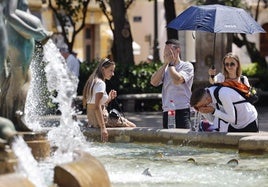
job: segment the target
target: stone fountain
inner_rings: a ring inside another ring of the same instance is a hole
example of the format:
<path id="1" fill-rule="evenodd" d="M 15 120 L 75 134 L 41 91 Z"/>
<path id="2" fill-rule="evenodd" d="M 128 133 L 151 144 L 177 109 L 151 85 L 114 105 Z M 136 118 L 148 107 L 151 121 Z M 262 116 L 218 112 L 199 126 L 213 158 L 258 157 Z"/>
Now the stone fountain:
<path id="1" fill-rule="evenodd" d="M 4 19 L 0 19 L 0 86 L 0 117 L 0 148 L 1 164 L 0 186 L 37 186 L 29 180 L 29 179 L 14 172 L 14 168 L 18 163 L 16 156 L 12 152 L 11 148 L 17 136 L 22 136 L 30 148 L 35 159 L 39 160 L 50 156 L 51 152 L 50 145 L 47 136 L 49 130 L 35 131 L 27 126 L 25 110 L 26 101 L 28 98 L 28 90 L 34 75 L 30 67 L 33 60 L 35 60 L 34 66 L 38 66 L 38 63 L 42 63 L 43 58 L 42 54 L 44 45 L 48 42 L 52 33 L 46 30 L 42 25 L 40 20 L 28 12 L 28 4 L 27 0 L 3 0 L 0 4 L 0 16 Z M 75 154 L 75 158 L 73 162 L 58 165 L 55 169 L 54 180 L 58 186 L 83 186 L 110 186 L 110 182 L 106 171 L 100 162 L 89 154 L 80 151 Z M 66 183 L 66 176 L 68 179 Z"/>
<path id="2" fill-rule="evenodd" d="M 30 131 L 24 123 L 23 119 L 24 113 L 24 108 L 28 89 L 31 79 L 31 75 L 29 68 L 34 52 L 35 44 L 46 41 L 50 36 L 52 34 L 44 29 L 39 19 L 28 12 L 28 6 L 27 1 L 22 0 L 16 1 L 18 0 L 3 0 L 1 4 L 2 11 L 0 13 L 6 22 L 1 23 L 0 27 L 2 31 L 1 40 L 3 48 L 0 52 L 0 56 L 1 60 L 0 65 L 0 73 L 1 93 L 0 104 L 1 108 L 0 115 L 9 119 L 15 124 L 16 130 L 23 131 Z M 17 6 L 13 3 L 17 1 Z"/>

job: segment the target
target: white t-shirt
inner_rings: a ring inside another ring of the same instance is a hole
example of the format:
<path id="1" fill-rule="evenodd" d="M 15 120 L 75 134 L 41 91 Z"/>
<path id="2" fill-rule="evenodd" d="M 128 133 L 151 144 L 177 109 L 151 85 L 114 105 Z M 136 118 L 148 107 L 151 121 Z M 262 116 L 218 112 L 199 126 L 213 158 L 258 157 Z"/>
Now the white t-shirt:
<path id="1" fill-rule="evenodd" d="M 215 83 L 220 83 L 225 81 L 225 77 L 222 73 L 218 73 L 214 78 Z M 244 76 L 243 74 L 243 79 L 245 80 L 241 81 L 241 77 L 239 77 L 238 82 L 240 82 L 248 86 L 249 88 L 250 86 L 247 76 Z"/>
<path id="2" fill-rule="evenodd" d="M 192 88 L 194 74 L 194 70 L 193 65 L 189 62 L 180 61 L 175 67 L 176 71 L 180 73 L 183 77 L 185 81 L 185 82 L 179 85 L 174 84 L 169 72 L 168 67 L 166 69 L 161 83 L 163 83 L 162 90 L 162 108 L 164 112 L 168 111 L 170 106 L 170 100 L 173 100 L 175 107 L 176 110 L 190 108 L 191 86 Z"/>
<path id="3" fill-rule="evenodd" d="M 92 96 L 93 97 L 89 98 L 88 97 L 87 104 L 95 104 L 95 99 L 96 93 L 103 93 L 103 97 L 102 97 L 100 102 L 102 106 L 103 105 L 107 102 L 108 98 L 108 95 L 106 91 L 106 85 L 104 81 L 100 79 L 97 79 L 97 80 L 93 88 L 93 91 Z"/>
<path id="4" fill-rule="evenodd" d="M 223 105 L 219 105 L 219 109 L 216 109 L 213 116 L 211 115 L 213 114 L 209 114 L 203 115 L 210 121 L 214 121 L 214 125 L 218 127 L 218 119 L 214 120 L 215 118 L 219 118 L 227 122 L 233 127 L 237 129 L 242 129 L 255 120 L 257 120 L 257 116 L 258 116 L 256 108 L 251 104 L 249 102 L 245 102 L 237 104 L 232 103 L 244 100 L 246 100 L 241 95 L 234 90 L 230 88 L 226 87 L 222 87 L 219 91 L 219 98 Z M 214 105 L 218 102 L 217 101 L 213 94 L 216 87 L 217 86 L 213 86 L 208 88 L 209 91 L 212 98 L 212 101 Z M 219 127 L 221 128 L 225 128 L 224 130 L 220 129 L 221 132 L 227 131 L 226 126 L 224 127 Z"/>

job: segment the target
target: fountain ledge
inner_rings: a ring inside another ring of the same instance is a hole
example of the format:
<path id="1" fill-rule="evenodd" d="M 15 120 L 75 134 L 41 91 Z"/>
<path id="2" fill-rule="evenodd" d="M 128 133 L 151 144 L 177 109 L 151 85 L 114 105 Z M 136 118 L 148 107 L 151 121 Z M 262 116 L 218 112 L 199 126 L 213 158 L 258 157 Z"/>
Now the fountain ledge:
<path id="1" fill-rule="evenodd" d="M 158 143 L 179 145 L 202 146 L 220 148 L 229 148 L 238 149 L 239 153 L 262 154 L 268 154 L 268 132 L 250 133 L 231 133 L 209 132 L 194 132 L 187 129 L 167 129 L 151 128 L 141 127 L 139 128 L 107 128 L 109 135 L 109 142 L 121 142 L 126 143 L 135 142 Z M 87 128 L 83 130 L 85 136 L 92 141 L 100 141 L 100 130 L 93 128 Z"/>

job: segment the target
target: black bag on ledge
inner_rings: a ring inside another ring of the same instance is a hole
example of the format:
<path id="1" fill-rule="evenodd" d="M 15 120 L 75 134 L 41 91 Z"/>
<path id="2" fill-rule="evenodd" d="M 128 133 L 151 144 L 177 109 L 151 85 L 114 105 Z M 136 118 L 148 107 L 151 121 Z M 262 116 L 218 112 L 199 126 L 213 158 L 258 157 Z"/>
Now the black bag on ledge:
<path id="1" fill-rule="evenodd" d="M 118 119 L 122 116 L 121 115 L 119 111 L 115 109 L 111 109 L 109 112 L 109 117 L 111 118 Z"/>

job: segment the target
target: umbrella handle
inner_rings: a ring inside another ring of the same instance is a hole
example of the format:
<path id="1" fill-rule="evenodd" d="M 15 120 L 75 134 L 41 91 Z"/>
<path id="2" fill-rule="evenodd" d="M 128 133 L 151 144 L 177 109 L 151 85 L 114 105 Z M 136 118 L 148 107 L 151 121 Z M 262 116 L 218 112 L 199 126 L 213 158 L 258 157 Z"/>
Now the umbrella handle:
<path id="1" fill-rule="evenodd" d="M 215 70 L 213 69 L 215 69 L 214 63 L 211 67 L 211 69 Z M 216 75 L 211 75 L 209 76 L 213 79 L 215 76 Z"/>
<path id="2" fill-rule="evenodd" d="M 215 59 L 215 54 L 216 40 L 216 33 L 214 33 L 213 47 L 213 63 L 211 67 L 211 69 L 213 69 L 214 71 L 215 67 L 214 63 Z M 211 75 L 212 80 L 215 76 L 216 75 Z"/>

